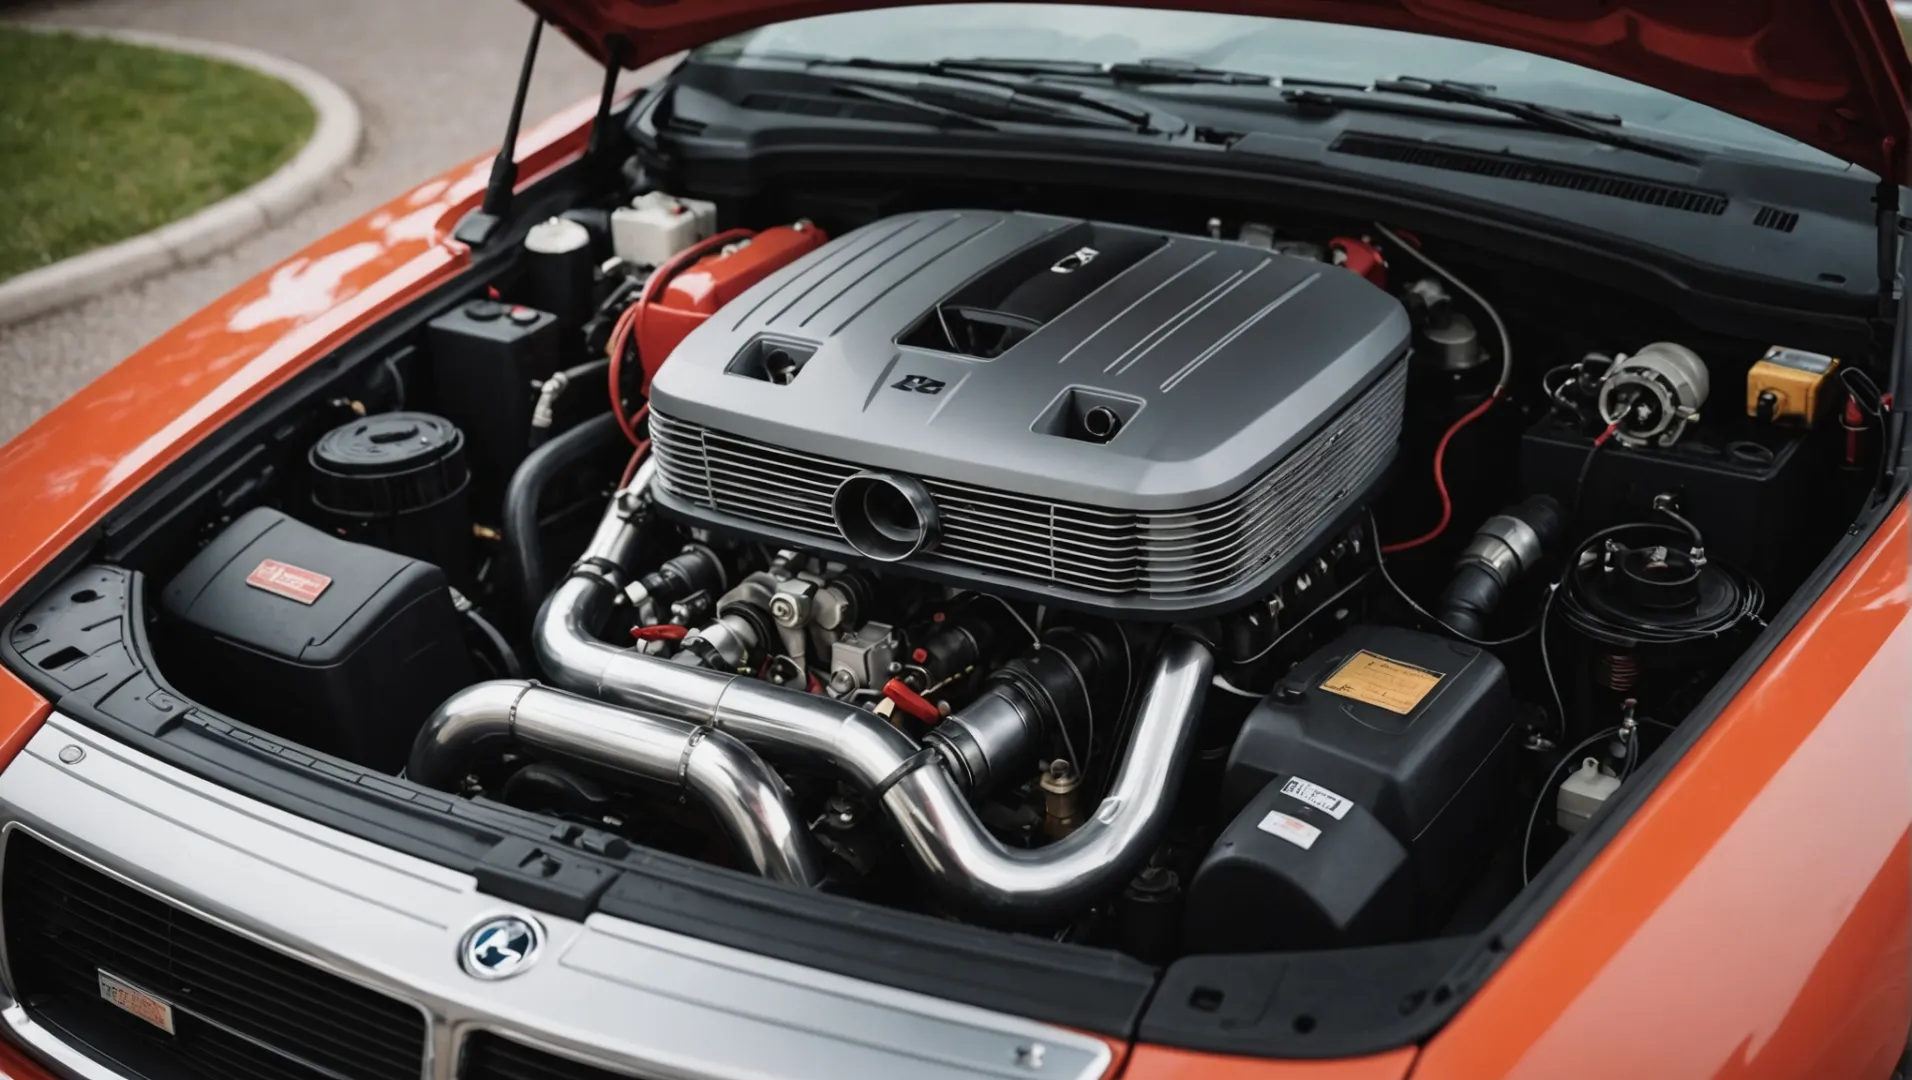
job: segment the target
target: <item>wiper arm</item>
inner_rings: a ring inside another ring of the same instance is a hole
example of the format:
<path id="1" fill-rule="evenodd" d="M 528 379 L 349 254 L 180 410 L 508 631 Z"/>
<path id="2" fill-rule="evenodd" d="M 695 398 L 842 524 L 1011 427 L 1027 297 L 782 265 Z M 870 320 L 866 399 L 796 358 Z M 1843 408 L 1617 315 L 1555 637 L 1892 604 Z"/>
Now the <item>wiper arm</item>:
<path id="1" fill-rule="evenodd" d="M 1685 164 L 1696 164 L 1696 157 L 1613 129 L 1623 124 L 1620 117 L 1562 108 L 1498 95 L 1492 87 L 1454 81 L 1404 76 L 1389 80 L 1377 80 L 1371 89 L 1375 92 L 1479 108 L 1512 117 L 1537 130 L 1577 137 Z M 1286 96 L 1296 102 L 1352 107 L 1358 99 L 1316 94 L 1311 103 L 1307 90 Z"/>

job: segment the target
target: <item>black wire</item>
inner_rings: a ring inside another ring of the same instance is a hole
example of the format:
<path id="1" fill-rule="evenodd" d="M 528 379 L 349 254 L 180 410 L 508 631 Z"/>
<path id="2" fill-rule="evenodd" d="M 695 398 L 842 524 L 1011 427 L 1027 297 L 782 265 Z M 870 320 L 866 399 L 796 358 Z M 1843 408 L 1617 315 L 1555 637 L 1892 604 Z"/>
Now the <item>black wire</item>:
<path id="1" fill-rule="evenodd" d="M 1579 545 L 1568 562 L 1560 593 L 1563 618 L 1580 633 L 1602 643 L 1627 648 L 1649 645 L 1668 646 L 1715 638 L 1725 634 L 1743 622 L 1757 619 L 1764 604 L 1764 593 L 1758 582 L 1731 568 L 1715 562 L 1707 565 L 1734 592 L 1734 602 L 1716 616 L 1675 622 L 1650 622 L 1625 618 L 1612 613 L 1595 611 L 1583 601 L 1578 573 L 1583 555 L 1610 537 L 1632 530 L 1653 529 L 1685 535 L 1685 529 L 1665 522 L 1630 522 L 1601 529 Z"/>
<path id="2" fill-rule="evenodd" d="M 464 613 L 466 617 L 479 632 L 487 640 L 503 668 L 505 677 L 516 679 L 524 677 L 524 668 L 516 652 L 495 626 L 475 609 L 468 608 Z"/>
<path id="3" fill-rule="evenodd" d="M 1704 537 L 1696 525 L 1691 521 L 1679 513 L 1670 505 L 1663 505 L 1656 499 L 1655 510 L 1669 518 L 1691 536 L 1695 549 L 1704 549 Z"/>
<path id="4" fill-rule="evenodd" d="M 1619 732 L 1619 728 L 1609 728 L 1589 737 L 1565 753 L 1555 764 L 1544 781 L 1529 817 L 1524 835 L 1521 856 L 1523 886 L 1531 881 L 1529 866 L 1529 857 L 1534 828 L 1537 823 L 1540 810 L 1553 790 L 1554 779 L 1564 765 L 1575 760 L 1581 752 L 1603 739 Z"/>
<path id="5" fill-rule="evenodd" d="M 1617 422 L 1604 430 L 1603 434 L 1595 439 L 1586 454 L 1577 475 L 1572 491 L 1572 499 L 1567 520 L 1567 535 L 1572 535 L 1579 525 L 1586 486 L 1595 460 L 1602 446 L 1611 439 L 1613 433 L 1617 428 Z"/>

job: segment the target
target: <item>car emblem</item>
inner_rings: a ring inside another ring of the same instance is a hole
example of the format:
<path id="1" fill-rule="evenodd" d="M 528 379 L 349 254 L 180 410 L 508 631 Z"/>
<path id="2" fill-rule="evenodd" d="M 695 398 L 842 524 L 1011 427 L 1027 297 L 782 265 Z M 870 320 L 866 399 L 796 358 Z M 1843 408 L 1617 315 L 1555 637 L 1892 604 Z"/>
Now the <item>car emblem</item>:
<path id="1" fill-rule="evenodd" d="M 894 384 L 891 388 L 931 395 L 940 394 L 947 384 L 945 381 L 922 375 L 907 375 Z"/>
<path id="2" fill-rule="evenodd" d="M 511 914 L 486 918 L 466 933 L 460 947 L 460 963 L 467 974 L 479 979 L 496 980 L 513 976 L 529 968 L 535 960 L 542 942 L 542 932 L 537 922 Z"/>

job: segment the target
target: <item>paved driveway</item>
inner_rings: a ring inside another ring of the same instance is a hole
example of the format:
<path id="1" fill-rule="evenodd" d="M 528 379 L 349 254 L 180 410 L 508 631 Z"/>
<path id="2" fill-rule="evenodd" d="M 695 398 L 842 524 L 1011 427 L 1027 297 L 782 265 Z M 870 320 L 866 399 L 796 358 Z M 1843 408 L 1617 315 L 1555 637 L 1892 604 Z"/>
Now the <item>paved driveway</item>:
<path id="1" fill-rule="evenodd" d="M 9 438 L 106 368 L 232 287 L 436 172 L 497 145 L 532 15 L 513 0 L 87 0 L 12 6 L 6 18 L 34 23 L 128 27 L 236 43 L 281 55 L 320 71 L 351 93 L 363 114 L 365 136 L 358 160 L 319 201 L 287 223 L 199 264 L 85 303 L 0 329 L 0 442 Z M 596 91 L 599 73 L 562 34 L 546 33 L 526 115 L 540 117 Z"/>

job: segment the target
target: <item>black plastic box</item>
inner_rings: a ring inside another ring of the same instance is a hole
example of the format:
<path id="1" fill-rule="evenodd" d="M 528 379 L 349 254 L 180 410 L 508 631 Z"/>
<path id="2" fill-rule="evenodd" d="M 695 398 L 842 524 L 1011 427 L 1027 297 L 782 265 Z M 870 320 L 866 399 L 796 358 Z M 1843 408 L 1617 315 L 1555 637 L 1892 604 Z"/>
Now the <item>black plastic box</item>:
<path id="1" fill-rule="evenodd" d="M 534 384 L 550 377 L 560 368 L 560 331 L 555 316 L 528 307 L 475 299 L 428 323 L 428 345 L 440 412 L 462 430 L 470 445 L 474 476 L 474 510 L 481 521 L 495 521 L 507 480 L 529 451 L 530 421 L 537 394 Z"/>
<path id="2" fill-rule="evenodd" d="M 1514 710 L 1505 667 L 1491 654 L 1463 643 L 1401 627 L 1357 626 L 1298 665 L 1246 719 L 1224 768 L 1222 812 L 1231 817 L 1292 778 L 1304 782 L 1303 795 L 1279 798 L 1296 806 L 1309 805 L 1308 789 L 1321 789 L 1313 804 L 1327 804 L 1337 796 L 1374 817 L 1408 852 L 1416 909 L 1424 923 L 1437 921 L 1494 846 L 1489 830 L 1509 791 Z"/>
<path id="3" fill-rule="evenodd" d="M 1360 805 L 1347 806 L 1339 815 L 1284 793 L 1280 783 L 1271 783 L 1238 814 L 1199 866 L 1190 885 L 1185 909 L 1184 948 L 1191 953 L 1291 951 L 1381 943 L 1406 936 L 1413 927 L 1406 849 Z"/>
<path id="4" fill-rule="evenodd" d="M 172 629 L 154 638 L 168 646 L 159 658 L 168 680 L 202 703 L 282 738 L 376 769 L 395 772 L 403 765 L 418 728 L 441 701 L 475 679 L 443 572 L 430 564 L 328 535 L 268 508 L 245 513 L 207 546 L 161 591 L 160 606 Z"/>

